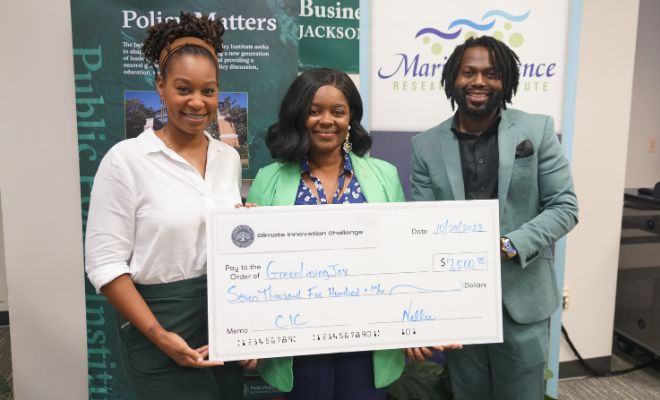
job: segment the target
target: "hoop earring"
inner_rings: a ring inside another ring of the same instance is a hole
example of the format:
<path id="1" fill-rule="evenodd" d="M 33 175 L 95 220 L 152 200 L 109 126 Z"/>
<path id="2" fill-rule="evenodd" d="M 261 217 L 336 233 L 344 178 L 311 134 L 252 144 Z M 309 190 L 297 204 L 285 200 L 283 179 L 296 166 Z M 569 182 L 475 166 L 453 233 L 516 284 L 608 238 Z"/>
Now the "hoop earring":
<path id="1" fill-rule="evenodd" d="M 345 140 L 342 146 L 345 153 L 349 153 L 352 149 L 352 143 L 349 141 L 350 137 L 350 126 L 349 124 Z"/>

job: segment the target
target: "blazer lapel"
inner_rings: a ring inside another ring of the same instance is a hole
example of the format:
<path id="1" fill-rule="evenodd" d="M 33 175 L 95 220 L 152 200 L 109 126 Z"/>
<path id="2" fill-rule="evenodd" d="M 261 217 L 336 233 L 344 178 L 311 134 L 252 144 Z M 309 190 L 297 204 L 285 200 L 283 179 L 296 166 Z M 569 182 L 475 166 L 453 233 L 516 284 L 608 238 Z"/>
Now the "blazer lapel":
<path id="1" fill-rule="evenodd" d="M 502 114 L 502 119 L 500 123 L 498 135 L 499 158 L 498 177 L 498 196 L 500 208 L 500 215 L 502 215 L 503 206 L 506 200 L 511 180 L 517 140 L 518 138 L 518 130 L 515 122 L 507 111 L 503 109 Z"/>
<path id="2" fill-rule="evenodd" d="M 447 171 L 447 175 L 454 200 L 464 200 L 465 198 L 464 184 L 462 172 L 462 164 L 460 156 L 460 150 L 458 140 L 450 129 L 451 125 L 451 118 L 448 124 L 443 124 L 440 131 L 440 146 L 441 158 L 444 165 L 444 170 Z"/>
<path id="3" fill-rule="evenodd" d="M 349 156 L 354 169 L 354 173 L 358 180 L 367 202 L 372 203 L 388 202 L 385 191 L 382 184 L 369 164 L 366 158 L 357 156 L 349 152 Z"/>
<path id="4" fill-rule="evenodd" d="M 275 187 L 272 201 L 272 205 L 294 205 L 296 199 L 298 186 L 300 182 L 300 169 L 298 165 L 287 163 L 282 165 L 278 180 Z"/>

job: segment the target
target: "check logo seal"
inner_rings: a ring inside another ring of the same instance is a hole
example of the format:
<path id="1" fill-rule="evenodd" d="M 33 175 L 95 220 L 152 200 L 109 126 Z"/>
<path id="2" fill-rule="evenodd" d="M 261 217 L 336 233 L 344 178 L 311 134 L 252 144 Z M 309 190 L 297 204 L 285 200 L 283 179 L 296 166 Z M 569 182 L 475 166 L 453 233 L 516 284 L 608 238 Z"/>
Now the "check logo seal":
<path id="1" fill-rule="evenodd" d="M 231 238 L 233 243 L 238 247 L 243 248 L 249 247 L 254 241 L 255 235 L 253 230 L 250 226 L 246 225 L 237 225 L 233 230 L 231 234 Z"/>

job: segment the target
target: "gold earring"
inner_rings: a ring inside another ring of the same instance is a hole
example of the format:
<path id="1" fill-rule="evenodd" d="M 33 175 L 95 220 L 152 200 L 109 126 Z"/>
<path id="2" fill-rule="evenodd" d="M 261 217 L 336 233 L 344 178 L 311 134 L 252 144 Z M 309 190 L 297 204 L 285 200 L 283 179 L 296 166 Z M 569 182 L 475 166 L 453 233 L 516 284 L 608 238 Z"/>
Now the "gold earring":
<path id="1" fill-rule="evenodd" d="M 352 143 L 349 141 L 350 137 L 350 126 L 349 124 L 345 140 L 342 147 L 345 153 L 349 153 L 352 149 Z"/>

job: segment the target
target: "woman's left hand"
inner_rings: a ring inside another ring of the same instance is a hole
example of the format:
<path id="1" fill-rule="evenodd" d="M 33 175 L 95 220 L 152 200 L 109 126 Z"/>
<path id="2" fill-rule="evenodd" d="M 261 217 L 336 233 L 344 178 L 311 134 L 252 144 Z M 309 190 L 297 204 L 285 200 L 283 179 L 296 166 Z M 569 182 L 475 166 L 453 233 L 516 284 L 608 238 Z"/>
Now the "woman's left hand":
<path id="1" fill-rule="evenodd" d="M 403 350 L 407 358 L 413 361 L 424 361 L 427 359 L 432 357 L 435 351 L 442 351 L 458 349 L 462 349 L 463 346 L 460 344 L 449 344 L 445 345 L 441 345 L 430 347 L 424 347 L 408 348 Z"/>
<path id="2" fill-rule="evenodd" d="M 406 356 L 409 360 L 416 361 L 424 361 L 429 358 L 433 356 L 434 352 L 434 349 L 430 347 L 417 347 L 413 348 L 407 348 L 403 350 Z"/>
<path id="3" fill-rule="evenodd" d="M 433 346 L 433 349 L 440 351 L 453 350 L 462 349 L 463 347 L 463 345 L 462 344 L 454 343 L 453 344 L 449 344 L 436 346 Z"/>
<path id="4" fill-rule="evenodd" d="M 254 369 L 256 368 L 258 363 L 259 359 L 250 359 L 248 360 L 243 360 L 239 361 L 239 364 L 243 366 L 244 368 L 249 370 Z"/>

